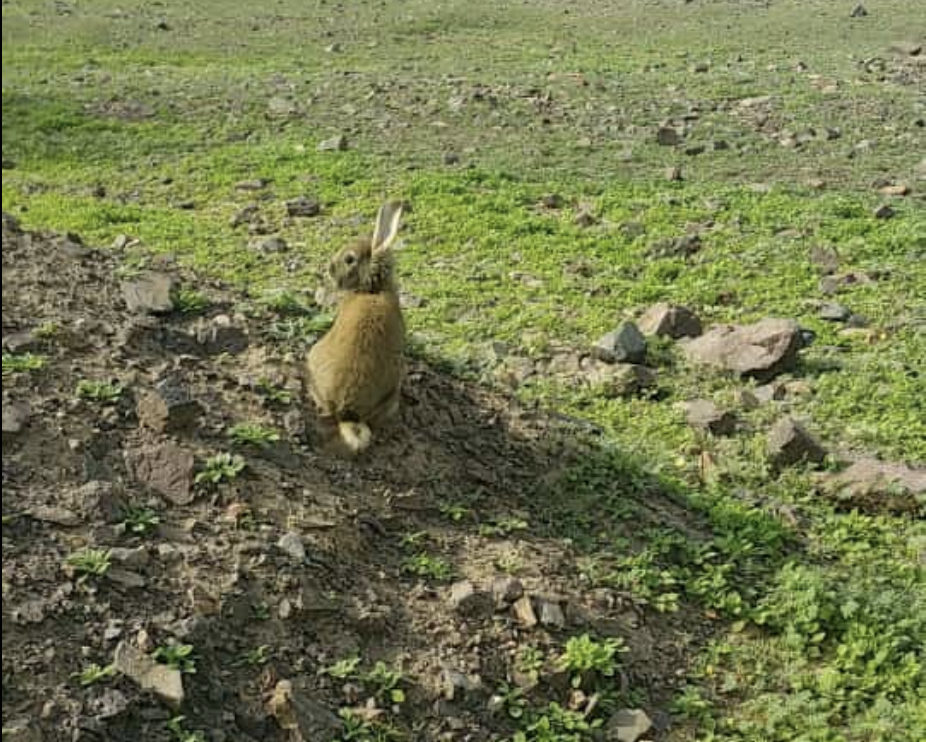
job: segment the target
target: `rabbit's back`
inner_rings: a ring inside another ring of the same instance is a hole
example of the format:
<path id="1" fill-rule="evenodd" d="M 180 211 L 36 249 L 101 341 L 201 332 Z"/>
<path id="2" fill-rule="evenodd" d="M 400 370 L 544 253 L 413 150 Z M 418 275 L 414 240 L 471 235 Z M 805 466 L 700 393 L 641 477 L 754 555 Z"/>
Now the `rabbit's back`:
<path id="1" fill-rule="evenodd" d="M 307 361 L 310 391 L 322 414 L 339 419 L 371 420 L 381 413 L 383 406 L 396 395 L 404 374 L 403 352 L 405 333 L 398 297 L 392 291 L 373 294 L 365 293 L 349 294 L 342 299 L 332 329 L 310 349 Z"/>

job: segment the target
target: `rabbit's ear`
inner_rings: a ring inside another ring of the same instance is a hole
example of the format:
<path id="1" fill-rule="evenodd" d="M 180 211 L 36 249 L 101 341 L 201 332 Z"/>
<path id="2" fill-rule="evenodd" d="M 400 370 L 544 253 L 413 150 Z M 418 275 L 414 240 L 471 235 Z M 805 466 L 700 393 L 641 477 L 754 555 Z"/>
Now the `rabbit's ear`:
<path id="1" fill-rule="evenodd" d="M 387 250 L 394 241 L 397 235 L 403 208 L 402 203 L 397 201 L 391 201 L 383 205 L 378 214 L 371 248 L 374 253 Z"/>

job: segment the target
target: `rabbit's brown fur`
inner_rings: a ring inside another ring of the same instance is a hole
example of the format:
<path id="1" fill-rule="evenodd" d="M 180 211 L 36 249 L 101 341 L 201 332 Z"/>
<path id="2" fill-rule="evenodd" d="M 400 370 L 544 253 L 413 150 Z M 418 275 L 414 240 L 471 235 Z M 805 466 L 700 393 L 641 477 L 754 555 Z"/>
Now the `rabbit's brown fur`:
<path id="1" fill-rule="evenodd" d="M 370 426 L 381 424 L 398 411 L 401 384 L 405 373 L 404 349 L 405 329 L 394 278 L 390 246 L 395 238 L 401 213 L 401 204 L 387 203 L 380 211 L 374 238 L 345 247 L 329 262 L 329 274 L 340 295 L 335 321 L 326 335 L 313 346 L 307 357 L 307 377 L 309 393 L 322 418 L 336 423 L 341 439 L 355 453 L 367 447 L 371 440 Z"/>

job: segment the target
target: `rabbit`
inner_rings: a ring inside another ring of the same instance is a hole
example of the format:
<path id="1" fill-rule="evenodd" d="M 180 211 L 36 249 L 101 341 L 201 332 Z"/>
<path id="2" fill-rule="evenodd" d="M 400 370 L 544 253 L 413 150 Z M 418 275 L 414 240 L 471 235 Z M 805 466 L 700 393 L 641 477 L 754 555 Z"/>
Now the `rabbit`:
<path id="1" fill-rule="evenodd" d="M 405 373 L 404 347 L 405 329 L 394 273 L 392 247 L 398 231 L 402 212 L 401 202 L 387 202 L 379 211 L 373 236 L 342 248 L 329 262 L 328 275 L 338 294 L 336 317 L 330 329 L 310 350 L 306 359 L 307 390 L 322 420 L 335 424 L 341 440 L 353 454 L 361 453 L 372 441 L 371 428 L 386 422 L 398 413 L 401 386 Z"/>

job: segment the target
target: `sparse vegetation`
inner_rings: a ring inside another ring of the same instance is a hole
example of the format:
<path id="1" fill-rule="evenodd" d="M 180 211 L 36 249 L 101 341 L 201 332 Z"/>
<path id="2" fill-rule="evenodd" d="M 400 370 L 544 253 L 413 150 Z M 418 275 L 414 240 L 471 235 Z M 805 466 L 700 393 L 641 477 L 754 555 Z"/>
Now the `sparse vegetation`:
<path id="1" fill-rule="evenodd" d="M 157 661 L 181 672 L 185 674 L 195 674 L 196 670 L 196 664 L 193 645 L 179 643 L 172 641 L 155 649 L 151 656 Z"/>
<path id="2" fill-rule="evenodd" d="M 4 378 L 17 374 L 40 370 L 45 366 L 46 360 L 44 356 L 36 355 L 31 353 L 15 354 L 2 353 L 2 374 Z"/>
<path id="3" fill-rule="evenodd" d="M 98 578 L 104 576 L 108 571 L 111 565 L 111 550 L 87 547 L 74 552 L 67 557 L 66 564 L 81 581 L 92 578 Z"/>
<path id="4" fill-rule="evenodd" d="M 145 536 L 149 535 L 155 531 L 160 522 L 160 517 L 157 512 L 150 508 L 142 506 L 129 505 L 125 509 L 123 515 L 123 523 L 127 532 L 134 535 Z"/>
<path id="5" fill-rule="evenodd" d="M 175 310 L 182 314 L 189 315 L 197 314 L 203 312 L 210 304 L 210 300 L 202 293 L 194 289 L 188 288 L 181 288 L 174 292 L 172 299 Z"/>
<path id="6" fill-rule="evenodd" d="M 81 686 L 86 687 L 110 680 L 115 674 L 115 668 L 113 665 L 101 666 L 95 663 L 91 663 L 81 671 L 72 676 L 78 681 Z"/>
<path id="7" fill-rule="evenodd" d="M 78 383 L 76 389 L 76 393 L 78 397 L 104 405 L 112 405 L 117 403 L 121 398 L 124 390 L 121 385 L 114 383 L 95 380 L 82 379 Z"/>
<path id="8" fill-rule="evenodd" d="M 234 480 L 246 467 L 246 460 L 240 455 L 223 452 L 209 457 L 205 462 L 201 471 L 197 473 L 195 479 L 196 483 L 209 484 L 214 485 L 226 481 Z"/>
<path id="9" fill-rule="evenodd" d="M 403 570 L 408 574 L 437 581 L 446 581 L 452 578 L 454 571 L 452 565 L 443 558 L 431 555 L 425 552 L 419 552 L 406 558 L 403 563 Z"/>
<path id="10" fill-rule="evenodd" d="M 228 437 L 238 445 L 248 445 L 260 448 L 268 448 L 272 443 L 277 442 L 281 439 L 279 432 L 271 428 L 266 427 L 256 423 L 238 423 L 228 429 Z"/>
<path id="11" fill-rule="evenodd" d="M 564 651 L 559 660 L 560 667 L 571 674 L 571 679 L 573 687 L 580 687 L 591 674 L 603 678 L 613 677 L 617 671 L 619 654 L 628 650 L 621 639 L 612 638 L 596 641 L 587 634 L 570 638 L 566 643 Z"/>

